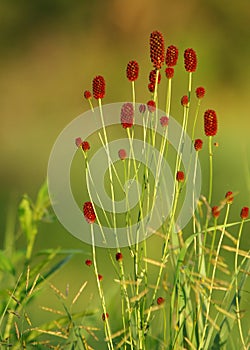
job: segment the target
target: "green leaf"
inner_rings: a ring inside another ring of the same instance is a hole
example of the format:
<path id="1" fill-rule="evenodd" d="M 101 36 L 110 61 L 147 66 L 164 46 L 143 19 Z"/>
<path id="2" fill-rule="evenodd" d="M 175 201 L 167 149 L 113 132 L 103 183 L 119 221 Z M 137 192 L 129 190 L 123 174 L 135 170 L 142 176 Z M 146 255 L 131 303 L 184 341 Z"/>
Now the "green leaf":
<path id="1" fill-rule="evenodd" d="M 15 274 L 15 270 L 13 265 L 12 264 L 11 260 L 8 258 L 6 256 L 3 250 L 0 250 L 0 270 L 2 271 L 11 273 L 13 275 Z"/>
<path id="2" fill-rule="evenodd" d="M 21 201 L 21 202 L 18 209 L 19 220 L 21 227 L 22 230 L 26 237 L 28 242 L 30 242 L 36 234 L 37 233 L 37 229 L 34 224 L 33 217 L 33 212 L 30 199 L 25 195 Z"/>

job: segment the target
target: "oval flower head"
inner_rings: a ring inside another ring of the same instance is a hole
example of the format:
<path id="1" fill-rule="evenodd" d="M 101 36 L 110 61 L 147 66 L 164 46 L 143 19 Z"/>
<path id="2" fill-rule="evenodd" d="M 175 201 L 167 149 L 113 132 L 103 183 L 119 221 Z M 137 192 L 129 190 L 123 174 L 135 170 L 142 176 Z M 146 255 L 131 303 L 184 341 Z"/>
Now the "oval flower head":
<path id="1" fill-rule="evenodd" d="M 126 151 L 125 149 L 121 149 L 118 151 L 118 155 L 121 160 L 125 160 L 127 156 Z"/>
<path id="2" fill-rule="evenodd" d="M 138 61 L 132 60 L 127 64 L 126 75 L 128 80 L 132 82 L 138 79 L 139 71 L 139 66 L 137 62 Z"/>
<path id="3" fill-rule="evenodd" d="M 104 98 L 105 94 L 105 81 L 103 77 L 99 75 L 94 78 L 92 84 L 93 95 L 95 99 L 100 99 Z"/>
<path id="4" fill-rule="evenodd" d="M 191 48 L 189 48 L 185 50 L 184 55 L 184 61 L 185 69 L 186 71 L 192 73 L 190 72 L 195 72 L 197 67 L 197 59 L 196 52 Z"/>
<path id="5" fill-rule="evenodd" d="M 169 118 L 167 116 L 163 116 L 160 118 L 160 122 L 162 126 L 163 127 L 167 127 L 168 126 Z"/>
<path id="6" fill-rule="evenodd" d="M 95 222 L 96 218 L 96 217 L 93 206 L 91 202 L 85 202 L 83 206 L 83 212 L 85 219 L 88 223 L 93 224 Z"/>
<path id="7" fill-rule="evenodd" d="M 205 111 L 204 116 L 204 127 L 205 135 L 208 136 L 215 136 L 217 132 L 218 126 L 216 111 L 209 109 Z"/>
<path id="8" fill-rule="evenodd" d="M 120 119 L 122 124 L 123 128 L 130 128 L 133 126 L 134 120 L 134 111 L 133 104 L 129 102 L 125 103 L 124 103 L 121 109 Z"/>
<path id="9" fill-rule="evenodd" d="M 150 35 L 150 55 L 151 61 L 154 67 L 154 68 L 159 69 L 161 68 L 163 63 L 164 63 L 165 57 L 165 50 L 164 39 L 162 33 L 158 31 L 153 31 Z"/>

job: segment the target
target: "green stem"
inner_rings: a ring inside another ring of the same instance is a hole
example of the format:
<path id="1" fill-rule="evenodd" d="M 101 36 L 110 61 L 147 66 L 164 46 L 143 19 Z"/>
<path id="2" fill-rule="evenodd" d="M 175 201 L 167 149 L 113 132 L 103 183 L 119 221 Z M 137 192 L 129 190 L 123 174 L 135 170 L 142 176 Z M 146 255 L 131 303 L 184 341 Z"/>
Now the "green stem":
<path id="1" fill-rule="evenodd" d="M 237 321 L 240 337 L 244 350 L 247 350 L 247 347 L 244 340 L 243 332 L 241 323 L 240 310 L 239 294 L 238 279 L 238 264 L 239 248 L 242 231 L 244 222 L 244 220 L 242 220 L 239 230 L 236 248 L 235 261 L 235 276 L 236 274 L 235 282 L 235 286 L 236 292 L 235 296 L 236 304 L 236 313 Z"/>

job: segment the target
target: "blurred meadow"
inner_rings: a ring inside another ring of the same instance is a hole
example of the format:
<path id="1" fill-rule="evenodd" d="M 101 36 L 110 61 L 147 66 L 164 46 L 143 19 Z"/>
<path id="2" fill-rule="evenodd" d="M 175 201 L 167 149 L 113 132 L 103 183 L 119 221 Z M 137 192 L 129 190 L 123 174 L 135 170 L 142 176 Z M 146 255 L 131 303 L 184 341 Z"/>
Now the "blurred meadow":
<path id="1" fill-rule="evenodd" d="M 180 49 L 180 56 L 173 85 L 173 116 L 179 121 L 181 117 L 180 98 L 187 90 L 187 79 L 182 62 L 182 52 L 188 47 L 195 48 L 198 58 L 198 68 L 193 77 L 193 86 L 205 86 L 207 94 L 202 104 L 202 111 L 208 108 L 215 109 L 218 115 L 219 131 L 215 139 L 219 146 L 215 149 L 213 201 L 216 206 L 228 190 L 238 192 L 231 213 L 231 221 L 238 220 L 241 206 L 250 206 L 250 63 L 250 8 L 248 0 L 233 2 L 212 0 L 208 1 L 191 0 L 187 1 L 145 0 L 68 1 L 64 0 L 0 0 L 0 116 L 1 120 L 0 135 L 1 144 L 0 161 L 1 166 L 0 227 L 0 248 L 2 248 L 5 230 L 14 230 L 13 221 L 21 196 L 25 193 L 34 198 L 39 187 L 46 178 L 47 164 L 52 146 L 60 132 L 70 121 L 90 108 L 83 98 L 83 91 L 91 88 L 92 78 L 99 74 L 105 76 L 107 88 L 104 103 L 125 101 L 131 99 L 131 91 L 125 73 L 127 62 L 132 59 L 137 60 L 140 66 L 139 80 L 136 84 L 137 102 L 145 102 L 151 98 L 147 88 L 148 74 L 151 69 L 149 54 L 149 35 L 152 30 L 159 30 L 164 34 L 166 45 L 174 44 Z M 41 225 L 35 249 L 61 247 L 86 249 L 86 255 L 74 257 L 61 274 L 55 276 L 53 283 L 64 291 L 68 283 L 73 296 L 85 279 L 92 279 L 82 305 L 92 303 L 88 295 L 95 284 L 84 264 L 90 250 L 89 246 L 71 236 L 59 223 Z M 246 225 L 241 244 L 249 250 L 250 242 L 249 225 Z M 204 138 L 202 113 L 196 127 L 196 137 Z M 53 298 L 49 291 L 41 296 L 40 304 L 53 304 Z M 200 155 L 203 168 L 208 166 L 207 153 Z M 46 320 L 47 316 L 44 312 L 39 312 L 39 318 Z M 157 244 L 149 248 L 157 255 Z M 17 245 L 22 248 L 23 240 L 18 238 Z M 207 179 L 203 178 L 203 189 L 207 184 Z M 244 295 L 250 301 L 249 294 Z M 38 317 L 35 311 L 34 320 Z"/>

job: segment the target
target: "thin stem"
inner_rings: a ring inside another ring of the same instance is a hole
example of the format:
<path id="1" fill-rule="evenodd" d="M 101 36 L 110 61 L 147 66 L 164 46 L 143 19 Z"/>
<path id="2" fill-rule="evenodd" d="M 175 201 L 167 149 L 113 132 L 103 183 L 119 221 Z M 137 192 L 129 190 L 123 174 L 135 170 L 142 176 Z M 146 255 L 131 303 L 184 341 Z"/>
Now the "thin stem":
<path id="1" fill-rule="evenodd" d="M 209 136 L 209 189 L 208 202 L 211 206 L 212 194 L 213 176 L 213 160 L 212 143 L 212 136 Z"/>
<path id="2" fill-rule="evenodd" d="M 235 286 L 236 292 L 235 296 L 236 302 L 236 314 L 238 327 L 242 344 L 244 348 L 244 350 L 247 350 L 247 348 L 245 344 L 243 333 L 241 322 L 240 311 L 239 293 L 238 280 L 238 264 L 239 248 L 242 231 L 244 222 L 244 220 L 242 220 L 239 230 L 236 248 L 235 261 L 235 276 L 236 274 L 235 282 Z"/>
<path id="3" fill-rule="evenodd" d="M 228 204 L 226 213 L 220 238 L 217 247 L 214 264 L 212 274 L 210 286 L 210 290 L 208 298 L 206 315 L 205 318 L 205 323 L 202 338 L 199 346 L 199 350 L 203 349 L 204 344 L 206 336 L 206 331 L 208 326 L 210 309 L 213 291 L 214 284 L 216 271 L 217 269 L 218 260 L 221 247 L 225 232 L 226 226 L 228 220 L 230 204 Z M 215 226 L 215 231 L 217 227 L 218 226 Z"/>
<path id="4" fill-rule="evenodd" d="M 91 224 L 91 228 L 92 248 L 92 253 L 94 269 L 95 274 L 96 278 L 99 295 L 101 302 L 104 315 L 105 319 L 104 321 L 106 326 L 105 329 L 106 337 L 108 338 L 110 349 L 114 350 L 113 342 L 111 336 L 111 332 L 109 322 L 107 315 L 107 311 L 106 306 L 105 299 L 102 287 L 99 279 L 98 272 L 96 255 L 95 244 L 94 235 L 94 231 L 93 224 Z"/>

